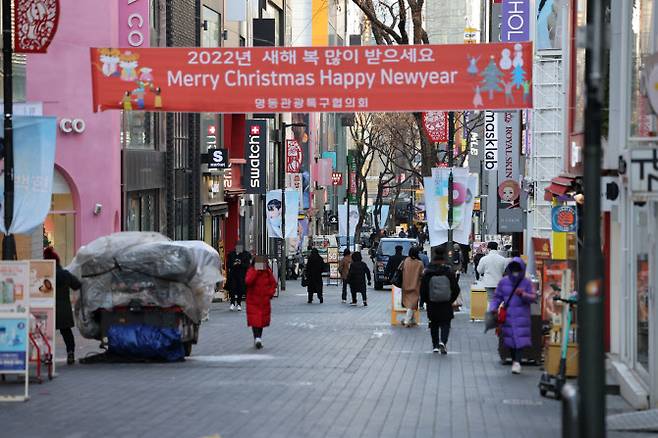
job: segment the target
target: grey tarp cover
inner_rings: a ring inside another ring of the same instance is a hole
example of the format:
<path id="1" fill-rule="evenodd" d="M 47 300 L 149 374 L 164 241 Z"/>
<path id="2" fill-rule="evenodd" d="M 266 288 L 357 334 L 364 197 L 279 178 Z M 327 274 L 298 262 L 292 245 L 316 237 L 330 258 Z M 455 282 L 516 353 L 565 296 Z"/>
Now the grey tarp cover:
<path id="1" fill-rule="evenodd" d="M 122 232 L 99 238 L 81 248 L 68 269 L 82 281 L 82 287 L 75 312 L 79 330 L 84 337 L 100 339 L 100 327 L 94 316 L 94 312 L 100 309 L 110 310 L 116 306 L 123 306 L 136 302 L 144 306 L 168 307 L 180 306 L 188 317 L 198 324 L 209 308 L 216 284 L 222 280 L 218 253 L 213 248 L 201 241 L 172 241 L 161 234 L 148 232 Z"/>

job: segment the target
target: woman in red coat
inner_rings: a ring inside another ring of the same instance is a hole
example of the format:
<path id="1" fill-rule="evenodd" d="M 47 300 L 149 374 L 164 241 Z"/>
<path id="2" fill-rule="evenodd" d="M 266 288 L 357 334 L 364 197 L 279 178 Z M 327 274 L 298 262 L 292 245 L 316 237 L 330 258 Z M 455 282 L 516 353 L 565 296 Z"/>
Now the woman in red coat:
<path id="1" fill-rule="evenodd" d="M 247 272 L 246 277 L 247 294 L 246 298 L 248 326 L 252 328 L 255 347 L 260 350 L 263 346 L 261 339 L 263 328 L 269 326 L 271 313 L 271 305 L 270 300 L 274 296 L 276 289 L 276 281 L 266 260 L 256 256 Z"/>

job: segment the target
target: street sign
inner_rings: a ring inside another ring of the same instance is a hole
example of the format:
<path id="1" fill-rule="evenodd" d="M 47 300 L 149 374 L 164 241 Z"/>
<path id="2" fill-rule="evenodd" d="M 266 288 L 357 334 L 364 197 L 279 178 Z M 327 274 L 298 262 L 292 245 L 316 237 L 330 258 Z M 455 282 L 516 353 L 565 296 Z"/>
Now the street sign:
<path id="1" fill-rule="evenodd" d="M 332 175 L 332 185 L 337 186 L 341 186 L 343 183 L 343 173 L 341 172 L 333 172 Z"/>
<path id="2" fill-rule="evenodd" d="M 229 160 L 228 149 L 208 149 L 205 162 L 208 166 L 209 169 L 223 169 L 229 167 Z"/>
<path id="3" fill-rule="evenodd" d="M 432 111 L 432 112 L 423 112 L 423 126 L 426 134 L 430 139 L 431 141 L 435 143 L 448 141 L 448 116 L 446 112 Z"/>

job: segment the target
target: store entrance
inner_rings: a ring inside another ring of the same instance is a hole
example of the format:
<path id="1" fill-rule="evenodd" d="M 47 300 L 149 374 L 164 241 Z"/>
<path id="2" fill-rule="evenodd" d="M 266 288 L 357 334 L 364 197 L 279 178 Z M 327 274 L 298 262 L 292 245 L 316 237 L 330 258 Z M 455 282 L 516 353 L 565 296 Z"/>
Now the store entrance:
<path id="1" fill-rule="evenodd" d="M 53 191 L 50 211 L 44 223 L 43 242 L 43 246 L 53 246 L 60 257 L 62 263 L 65 267 L 73 258 L 75 250 L 75 217 L 76 213 L 70 188 L 66 181 L 56 169 L 53 176 Z"/>

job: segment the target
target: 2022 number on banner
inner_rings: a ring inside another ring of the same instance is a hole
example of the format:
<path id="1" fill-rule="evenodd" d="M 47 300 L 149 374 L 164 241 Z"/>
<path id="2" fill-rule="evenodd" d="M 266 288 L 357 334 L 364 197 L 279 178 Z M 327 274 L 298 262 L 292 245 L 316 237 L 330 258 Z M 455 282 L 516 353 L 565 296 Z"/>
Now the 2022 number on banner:
<path id="1" fill-rule="evenodd" d="M 472 110 L 484 109 L 501 110 L 530 108 L 532 104 L 532 43 L 494 43 L 486 44 L 301 48 L 242 48 L 220 49 L 192 48 L 91 48 L 91 54 L 94 110 L 120 109 L 128 110 L 236 113 L 391 111 Z"/>

